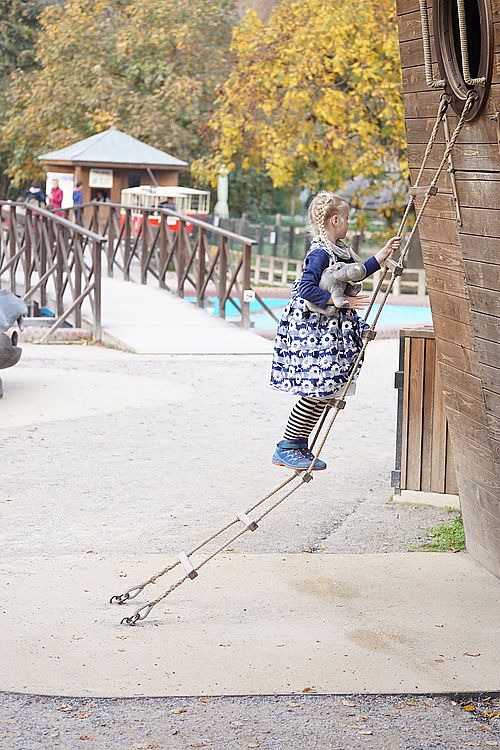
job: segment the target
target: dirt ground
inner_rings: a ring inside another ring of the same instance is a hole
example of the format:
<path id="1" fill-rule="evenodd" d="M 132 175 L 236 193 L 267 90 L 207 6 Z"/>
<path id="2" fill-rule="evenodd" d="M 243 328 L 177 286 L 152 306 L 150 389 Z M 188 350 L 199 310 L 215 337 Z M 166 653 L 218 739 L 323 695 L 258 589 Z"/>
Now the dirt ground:
<path id="1" fill-rule="evenodd" d="M 226 521 L 236 506 L 246 508 L 286 476 L 269 462 L 293 400 L 268 388 L 268 356 L 138 356 L 91 346 L 26 346 L 20 366 L 3 374 L 5 395 L 0 407 L 6 416 L 0 434 L 4 467 L 2 494 L 2 557 L 7 558 L 86 554 L 90 549 L 106 556 L 122 552 L 171 554 L 192 545 Z M 135 699 L 62 699 L 2 693 L 0 697 L 0 749 L 31 750 L 59 748 L 120 749 L 239 748 L 369 750 L 488 747 L 500 746 L 500 730 L 494 700 L 474 704 L 474 712 L 448 697 L 302 695 L 242 697 Z M 238 540 L 237 552 L 302 552 L 311 554 L 411 552 L 410 544 L 425 539 L 425 529 L 446 517 L 446 510 L 394 504 L 389 480 L 394 461 L 396 396 L 392 376 L 397 367 L 397 340 L 372 343 L 355 396 L 340 416 L 322 455 L 330 469 L 294 495 L 254 533 Z"/>

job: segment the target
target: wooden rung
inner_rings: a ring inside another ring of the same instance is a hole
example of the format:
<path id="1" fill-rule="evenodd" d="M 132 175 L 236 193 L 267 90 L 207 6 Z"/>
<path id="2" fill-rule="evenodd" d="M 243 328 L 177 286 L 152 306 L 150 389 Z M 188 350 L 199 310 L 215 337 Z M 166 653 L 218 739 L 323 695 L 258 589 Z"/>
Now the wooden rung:
<path id="1" fill-rule="evenodd" d="M 258 524 L 254 521 L 251 520 L 245 513 L 241 512 L 237 514 L 237 518 L 246 526 L 248 530 L 254 531 L 258 528 Z"/>
<path id="2" fill-rule="evenodd" d="M 178 559 L 184 568 L 189 578 L 192 579 L 196 578 L 198 576 L 198 572 L 194 568 L 191 562 L 188 557 L 183 551 L 178 554 Z"/>
<path id="3" fill-rule="evenodd" d="M 435 186 L 420 186 L 418 187 L 409 187 L 409 194 L 414 197 L 419 196 L 424 196 L 428 194 L 432 196 L 436 195 L 439 189 Z"/>

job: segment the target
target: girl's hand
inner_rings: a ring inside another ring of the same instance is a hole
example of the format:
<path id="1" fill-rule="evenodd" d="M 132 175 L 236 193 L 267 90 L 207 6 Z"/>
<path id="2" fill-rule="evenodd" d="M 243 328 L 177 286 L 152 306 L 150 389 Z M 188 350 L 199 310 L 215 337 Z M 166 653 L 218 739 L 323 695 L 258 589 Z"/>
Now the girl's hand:
<path id="1" fill-rule="evenodd" d="M 367 294 L 362 294 L 352 297 L 347 296 L 345 297 L 349 302 L 349 309 L 364 309 L 369 303 L 371 299 L 371 295 Z"/>
<path id="2" fill-rule="evenodd" d="M 389 239 L 385 246 L 374 255 L 381 267 L 383 263 L 390 254 L 400 249 L 401 243 L 401 236 L 396 236 L 390 239 Z"/>

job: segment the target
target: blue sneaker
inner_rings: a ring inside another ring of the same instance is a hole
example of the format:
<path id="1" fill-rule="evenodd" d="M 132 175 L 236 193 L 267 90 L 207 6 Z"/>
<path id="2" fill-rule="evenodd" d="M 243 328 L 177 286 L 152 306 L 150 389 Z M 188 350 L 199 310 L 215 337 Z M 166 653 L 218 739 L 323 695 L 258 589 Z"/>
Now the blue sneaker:
<path id="1" fill-rule="evenodd" d="M 282 466 L 295 470 L 307 470 L 313 459 L 313 454 L 307 450 L 307 441 L 295 441 L 281 440 L 277 445 L 276 449 L 272 458 L 272 464 Z M 317 460 L 313 470 L 321 470 L 327 468 L 324 462 Z M 303 444 L 306 449 L 306 455 L 304 452 Z"/>
<path id="2" fill-rule="evenodd" d="M 302 453 L 308 460 L 310 465 L 314 458 L 314 453 L 308 449 L 308 440 L 305 438 L 300 438 L 298 442 L 299 449 Z M 315 462 L 313 470 L 324 470 L 327 468 L 327 464 L 323 461 L 321 459 L 317 458 Z"/>

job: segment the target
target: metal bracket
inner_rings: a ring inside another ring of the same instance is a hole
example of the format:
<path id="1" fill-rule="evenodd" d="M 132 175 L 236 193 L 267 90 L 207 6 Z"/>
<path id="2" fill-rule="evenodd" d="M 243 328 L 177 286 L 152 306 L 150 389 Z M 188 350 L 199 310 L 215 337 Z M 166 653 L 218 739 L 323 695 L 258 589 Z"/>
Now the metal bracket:
<path id="1" fill-rule="evenodd" d="M 254 521 L 251 520 L 245 513 L 241 512 L 236 514 L 238 519 L 239 520 L 245 525 L 247 529 L 251 531 L 255 531 L 258 527 L 258 524 Z"/>
<path id="2" fill-rule="evenodd" d="M 414 197 L 430 195 L 431 196 L 435 196 L 438 192 L 438 188 L 433 185 L 429 186 L 417 186 L 409 188 L 409 194 Z"/>
<path id="3" fill-rule="evenodd" d="M 401 470 L 392 470 L 391 473 L 391 487 L 395 488 L 396 489 L 400 489 L 401 483 Z"/>
<path id="4" fill-rule="evenodd" d="M 394 387 L 397 389 L 402 389 L 404 386 L 404 372 L 402 371 L 397 371 L 395 372 L 394 383 Z"/>
<path id="5" fill-rule="evenodd" d="M 196 578 L 198 576 L 198 572 L 194 568 L 194 567 L 185 552 L 180 552 L 178 555 L 178 559 L 184 568 L 189 578 L 192 579 Z"/>
<path id="6" fill-rule="evenodd" d="M 460 227 L 462 224 L 462 220 L 456 180 L 452 154 L 450 153 L 447 158 L 448 164 L 448 172 L 450 176 L 451 183 L 456 216 L 456 222 Z M 447 116 L 444 114 L 443 121 L 443 125 L 444 133 L 447 145 L 450 143 L 450 134 Z"/>

